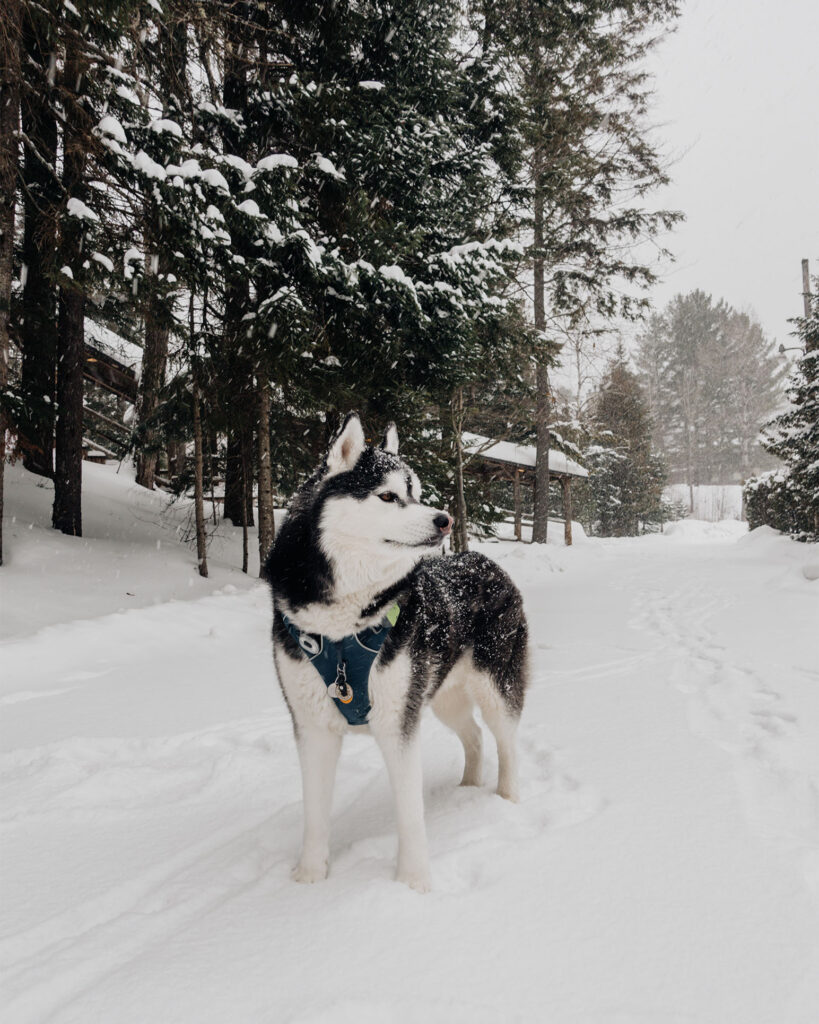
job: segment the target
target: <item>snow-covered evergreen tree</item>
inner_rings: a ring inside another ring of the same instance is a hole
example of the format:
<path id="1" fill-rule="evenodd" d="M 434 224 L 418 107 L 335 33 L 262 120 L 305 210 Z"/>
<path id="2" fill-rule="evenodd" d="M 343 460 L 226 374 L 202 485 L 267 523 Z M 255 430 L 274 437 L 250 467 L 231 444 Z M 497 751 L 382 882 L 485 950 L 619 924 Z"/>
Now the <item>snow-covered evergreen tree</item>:
<path id="1" fill-rule="evenodd" d="M 581 497 L 579 512 L 587 521 L 592 531 L 603 536 L 635 536 L 662 523 L 667 516 L 661 499 L 666 473 L 662 460 L 652 452 L 650 418 L 646 401 L 636 374 L 629 368 L 622 344 L 609 366 L 591 402 L 591 441 L 583 456 L 590 475 L 585 496 Z"/>
<path id="2" fill-rule="evenodd" d="M 785 463 L 782 467 L 749 481 L 744 491 L 749 523 L 752 527 L 765 524 L 790 532 L 796 539 L 811 540 L 819 539 L 819 297 L 815 283 L 809 316 L 795 319 L 796 334 L 805 349 L 795 365 L 788 388 L 790 406 L 765 427 L 763 443 L 765 448 Z"/>
<path id="3" fill-rule="evenodd" d="M 655 448 L 666 460 L 676 479 L 689 484 L 725 483 L 746 478 L 753 468 L 768 461 L 757 442 L 761 425 L 781 401 L 782 361 L 757 321 L 749 314 L 737 312 L 721 300 L 717 301 L 701 290 L 674 297 L 662 313 L 652 315 L 638 337 L 636 364 L 649 402 Z"/>

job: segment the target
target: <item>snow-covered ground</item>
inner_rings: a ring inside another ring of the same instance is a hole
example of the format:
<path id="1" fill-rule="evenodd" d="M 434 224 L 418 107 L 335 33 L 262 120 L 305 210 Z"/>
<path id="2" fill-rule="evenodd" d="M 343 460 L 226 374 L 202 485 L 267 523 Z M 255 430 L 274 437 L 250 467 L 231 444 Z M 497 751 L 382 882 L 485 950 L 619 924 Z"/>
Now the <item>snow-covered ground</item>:
<path id="1" fill-rule="evenodd" d="M 484 788 L 458 789 L 462 756 L 457 740 L 430 715 L 424 721 L 427 814 L 435 891 L 423 897 L 392 881 L 395 841 L 391 799 L 380 757 L 367 736 L 346 740 L 335 793 L 332 875 L 321 885 L 299 886 L 288 878 L 300 842 L 300 785 L 289 721 L 274 678 L 269 643 L 270 606 L 265 589 L 237 573 L 238 530 L 214 542 L 211 581 L 199 580 L 192 551 L 177 538 L 183 512 L 162 513 L 160 495 L 147 495 L 106 467 L 86 467 L 86 538 L 69 540 L 48 531 L 49 496 L 19 469 L 8 486 L 6 548 L 11 564 L 1 570 L 2 907 L 0 960 L 3 1022 L 329 1022 L 553 1022 L 557 1024 L 815 1024 L 819 1013 L 819 586 L 802 572 L 819 554 L 764 530 L 745 536 L 741 524 L 676 523 L 668 535 L 536 549 L 507 542 L 481 545 L 510 571 L 523 590 L 533 633 L 534 677 L 521 727 L 522 803 L 513 807 Z M 487 743 L 488 778 L 495 764 Z"/>

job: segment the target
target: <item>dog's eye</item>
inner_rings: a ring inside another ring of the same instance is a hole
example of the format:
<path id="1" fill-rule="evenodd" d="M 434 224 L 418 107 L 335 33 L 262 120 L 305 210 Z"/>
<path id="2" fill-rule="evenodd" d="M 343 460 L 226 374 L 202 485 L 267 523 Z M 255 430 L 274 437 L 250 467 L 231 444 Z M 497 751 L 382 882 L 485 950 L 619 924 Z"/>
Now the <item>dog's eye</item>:
<path id="1" fill-rule="evenodd" d="M 378 496 L 382 501 L 387 502 L 393 502 L 397 501 L 397 495 L 392 492 L 381 492 Z"/>

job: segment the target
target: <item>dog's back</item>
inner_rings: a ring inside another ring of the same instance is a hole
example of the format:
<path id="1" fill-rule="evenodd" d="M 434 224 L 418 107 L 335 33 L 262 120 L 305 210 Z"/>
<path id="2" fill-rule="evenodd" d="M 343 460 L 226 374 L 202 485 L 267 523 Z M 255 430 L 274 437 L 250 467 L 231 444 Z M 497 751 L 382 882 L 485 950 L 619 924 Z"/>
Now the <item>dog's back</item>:
<path id="1" fill-rule="evenodd" d="M 520 593 L 508 575 L 494 562 L 480 553 L 472 552 L 445 557 L 423 559 L 406 579 L 406 592 L 400 597 L 401 615 L 382 652 L 380 663 L 386 666 L 399 651 L 409 650 L 413 674 L 404 715 L 403 732 L 411 733 L 423 702 L 434 698 L 456 668 L 484 676 L 490 682 L 508 715 L 516 719 L 521 714 L 528 677 L 528 631 Z"/>

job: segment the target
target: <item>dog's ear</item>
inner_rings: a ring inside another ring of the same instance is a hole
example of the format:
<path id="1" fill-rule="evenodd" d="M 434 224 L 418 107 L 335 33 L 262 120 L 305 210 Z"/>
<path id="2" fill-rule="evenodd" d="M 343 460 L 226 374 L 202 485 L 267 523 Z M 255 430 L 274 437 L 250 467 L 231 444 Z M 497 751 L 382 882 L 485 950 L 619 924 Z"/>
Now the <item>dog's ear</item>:
<path id="1" fill-rule="evenodd" d="M 347 471 L 353 468 L 365 448 L 365 439 L 361 422 L 357 413 L 351 412 L 345 418 L 329 447 L 326 458 L 328 476 Z"/>
<path id="2" fill-rule="evenodd" d="M 397 455 L 399 448 L 399 442 L 397 429 L 395 423 L 391 421 L 386 428 L 381 442 L 379 447 L 389 454 Z"/>

